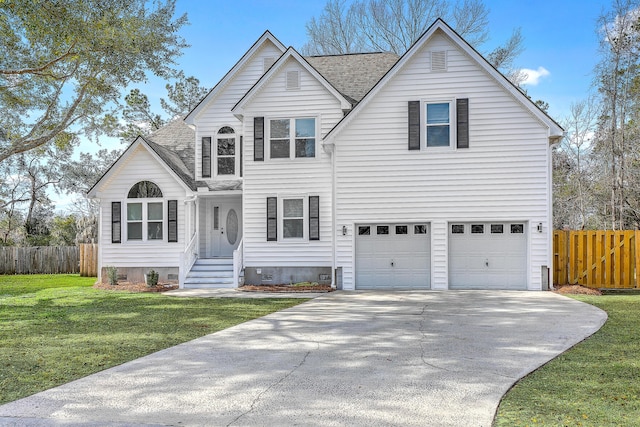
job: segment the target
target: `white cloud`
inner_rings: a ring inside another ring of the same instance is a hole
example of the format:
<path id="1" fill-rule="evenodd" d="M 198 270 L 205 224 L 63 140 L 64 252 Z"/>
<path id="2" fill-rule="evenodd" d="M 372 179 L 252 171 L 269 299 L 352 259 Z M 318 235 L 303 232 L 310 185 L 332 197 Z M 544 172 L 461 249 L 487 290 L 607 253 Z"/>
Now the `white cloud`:
<path id="1" fill-rule="evenodd" d="M 548 70 L 541 66 L 536 70 L 524 68 L 519 71 L 523 75 L 524 79 L 521 83 L 523 85 L 532 85 L 534 86 L 538 84 L 541 78 L 548 76 L 550 73 Z"/>

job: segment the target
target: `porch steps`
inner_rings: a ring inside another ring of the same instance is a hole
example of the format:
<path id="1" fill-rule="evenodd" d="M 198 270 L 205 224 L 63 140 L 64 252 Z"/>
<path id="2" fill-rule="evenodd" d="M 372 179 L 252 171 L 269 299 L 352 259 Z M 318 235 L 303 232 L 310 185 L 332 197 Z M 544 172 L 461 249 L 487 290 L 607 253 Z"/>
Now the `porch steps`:
<path id="1" fill-rule="evenodd" d="M 236 286 L 233 280 L 233 258 L 212 258 L 210 259 L 198 259 L 193 266 L 185 279 L 184 288 L 189 289 L 220 288 L 235 288 Z"/>

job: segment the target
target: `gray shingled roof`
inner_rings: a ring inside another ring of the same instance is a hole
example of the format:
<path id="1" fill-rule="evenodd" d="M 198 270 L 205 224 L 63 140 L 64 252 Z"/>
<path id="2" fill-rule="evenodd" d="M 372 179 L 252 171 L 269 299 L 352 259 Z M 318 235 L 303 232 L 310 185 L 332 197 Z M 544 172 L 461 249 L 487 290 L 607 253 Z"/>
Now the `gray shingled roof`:
<path id="1" fill-rule="evenodd" d="M 195 180 L 195 151 L 194 147 L 195 139 L 195 131 L 185 124 L 181 118 L 170 122 L 147 137 L 144 138 L 147 143 L 178 176 L 194 191 L 199 187 L 208 187 L 211 191 L 234 190 L 242 188 L 242 180 L 236 180 L 218 181 L 211 184 Z"/>
<path id="2" fill-rule="evenodd" d="M 355 103 L 359 102 L 364 96 L 387 72 L 398 60 L 399 56 L 393 53 L 379 53 L 367 53 L 340 55 L 318 56 L 310 56 L 304 58 L 340 92 Z"/>
<path id="3" fill-rule="evenodd" d="M 399 57 L 392 53 L 364 53 L 357 54 L 304 57 L 307 61 L 353 104 L 357 104 L 397 61 Z M 148 144 L 158 155 L 192 190 L 196 191 L 197 187 L 206 187 L 214 191 L 242 189 L 242 180 L 232 180 L 208 184 L 204 182 L 195 180 L 195 131 L 188 126 L 181 118 L 170 122 L 144 139 Z"/>

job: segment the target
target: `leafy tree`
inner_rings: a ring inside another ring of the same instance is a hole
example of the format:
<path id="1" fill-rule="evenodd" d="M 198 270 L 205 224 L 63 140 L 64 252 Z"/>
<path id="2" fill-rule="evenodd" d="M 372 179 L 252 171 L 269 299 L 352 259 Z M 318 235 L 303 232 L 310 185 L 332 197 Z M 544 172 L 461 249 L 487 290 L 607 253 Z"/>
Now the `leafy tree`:
<path id="1" fill-rule="evenodd" d="M 200 85 L 200 80 L 193 76 L 185 77 L 181 70 L 174 84 L 168 84 L 165 86 L 167 91 L 167 100 L 163 99 L 159 100 L 164 111 L 169 114 L 170 119 L 186 116 L 208 93 L 209 89 Z"/>
<path id="2" fill-rule="evenodd" d="M 489 11 L 481 0 L 459 0 L 454 3 L 444 0 L 355 0 L 349 3 L 345 0 L 328 0 L 319 17 L 311 19 L 306 25 L 308 41 L 302 48 L 303 53 L 309 55 L 320 55 L 343 54 L 372 51 L 383 51 L 394 52 L 400 55 L 407 51 L 423 32 L 438 18 L 444 19 L 462 36 L 474 46 L 481 46 L 489 38 L 488 25 L 488 17 Z M 516 29 L 506 43 L 486 55 L 488 59 L 496 68 L 509 69 L 512 65 L 514 60 L 522 51 L 523 40 L 519 29 Z"/>
<path id="3" fill-rule="evenodd" d="M 57 215 L 52 218 L 50 225 L 50 237 L 49 244 L 53 246 L 75 246 L 77 234 L 77 221 L 74 215 Z"/>
<path id="4" fill-rule="evenodd" d="M 192 76 L 186 77 L 181 70 L 173 84 L 167 83 L 165 87 L 167 91 L 167 99 L 161 98 L 160 104 L 165 114 L 159 114 L 155 112 L 146 94 L 137 88 L 132 89 L 125 99 L 125 106 L 121 113 L 121 117 L 111 116 L 107 118 L 105 127 L 110 129 L 110 135 L 117 137 L 124 143 L 129 143 L 139 135 L 145 136 L 160 128 L 169 121 L 184 116 L 195 107 L 200 100 L 207 94 L 208 89 L 200 85 L 199 80 Z"/>
<path id="5" fill-rule="evenodd" d="M 166 78 L 175 75 L 175 59 L 186 45 L 177 32 L 187 21 L 186 15 L 174 19 L 175 0 L 158 0 L 151 2 L 144 0 L 104 0 L 98 3 L 90 0 L 2 0 L 0 6 L 0 108 L 3 113 L 0 117 L 0 162 L 15 154 L 22 153 L 54 141 L 60 146 L 72 143 L 76 133 L 82 130 L 93 135 L 104 125 L 104 113 L 114 106 L 118 99 L 120 90 L 132 84 L 145 81 L 148 72 Z"/>

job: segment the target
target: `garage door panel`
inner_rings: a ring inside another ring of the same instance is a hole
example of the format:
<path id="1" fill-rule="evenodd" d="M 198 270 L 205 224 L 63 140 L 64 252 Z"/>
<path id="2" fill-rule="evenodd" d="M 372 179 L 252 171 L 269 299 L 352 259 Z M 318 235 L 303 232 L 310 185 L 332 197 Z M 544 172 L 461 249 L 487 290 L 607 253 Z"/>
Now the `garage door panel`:
<path id="1" fill-rule="evenodd" d="M 449 288 L 454 289 L 526 289 L 527 238 L 525 233 L 513 233 L 511 223 L 466 223 L 449 226 Z M 524 231 L 524 227 L 518 223 L 514 229 Z M 472 229 L 484 231 L 481 233 L 471 233 Z M 503 232 L 491 232 L 499 229 Z"/>
<path id="2" fill-rule="evenodd" d="M 356 231 L 361 227 L 369 227 L 370 231 L 368 235 L 356 234 L 356 289 L 430 289 L 430 240 L 426 223 L 414 228 L 414 224 L 373 224 L 375 225 L 357 226 Z M 388 234 L 378 234 L 379 225 L 383 230 L 388 230 Z M 424 231 L 424 233 L 416 233 L 416 231 Z"/>

